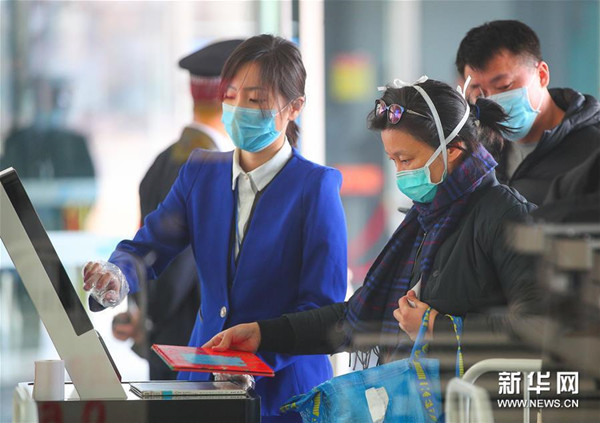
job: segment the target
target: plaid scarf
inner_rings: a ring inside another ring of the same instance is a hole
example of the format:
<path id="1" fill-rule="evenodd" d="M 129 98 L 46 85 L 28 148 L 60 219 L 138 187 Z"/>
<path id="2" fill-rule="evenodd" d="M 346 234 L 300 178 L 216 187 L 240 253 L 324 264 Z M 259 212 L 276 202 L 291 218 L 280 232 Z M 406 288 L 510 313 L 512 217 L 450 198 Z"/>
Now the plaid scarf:
<path id="1" fill-rule="evenodd" d="M 397 334 L 399 329 L 398 323 L 393 316 L 393 312 L 398 306 L 398 301 L 408 290 L 418 249 L 421 245 L 420 266 L 422 284 L 421 293 L 429 276 L 433 262 L 439 247 L 455 229 L 458 223 L 466 212 L 465 208 L 471 195 L 486 176 L 491 173 L 497 164 L 485 148 L 481 146 L 468 157 L 438 186 L 437 193 L 431 203 L 415 203 L 369 270 L 362 288 L 348 301 L 346 334 L 350 340 L 354 334 L 368 332 L 386 334 Z M 428 239 L 421 246 L 425 233 Z"/>

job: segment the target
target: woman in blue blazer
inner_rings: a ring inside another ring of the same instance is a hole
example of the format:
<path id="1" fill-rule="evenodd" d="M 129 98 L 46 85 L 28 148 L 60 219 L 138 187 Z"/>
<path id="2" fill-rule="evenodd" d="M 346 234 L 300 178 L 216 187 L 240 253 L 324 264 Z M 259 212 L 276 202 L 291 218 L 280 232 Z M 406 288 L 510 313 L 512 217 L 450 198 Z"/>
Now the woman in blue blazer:
<path id="1" fill-rule="evenodd" d="M 342 175 L 336 170 L 315 164 L 303 158 L 294 147 L 299 133 L 295 122 L 304 104 L 305 71 L 298 49 L 291 43 L 279 37 L 260 35 L 247 40 L 235 50 L 223 68 L 223 124 L 237 148 L 227 153 L 199 150 L 192 153 L 164 201 L 147 217 L 132 241 L 121 241 L 107 262 L 88 263 L 84 271 L 84 289 L 91 290 L 93 299 L 104 306 L 117 305 L 129 289 L 136 292 L 142 280 L 153 280 L 182 249 L 191 243 L 200 277 L 202 302 L 189 345 L 201 346 L 221 331 L 236 324 L 280 316 L 284 313 L 307 310 L 343 301 L 346 290 L 346 232 L 344 215 L 339 193 Z M 261 356 L 276 372 L 275 378 L 257 378 L 256 391 L 261 397 L 263 422 L 301 421 L 296 415 L 279 416 L 279 408 L 288 398 L 307 391 L 333 376 L 327 356 L 295 356 L 266 353 Z M 181 372 L 178 378 L 189 380 L 207 380 L 211 375 L 204 373 Z"/>

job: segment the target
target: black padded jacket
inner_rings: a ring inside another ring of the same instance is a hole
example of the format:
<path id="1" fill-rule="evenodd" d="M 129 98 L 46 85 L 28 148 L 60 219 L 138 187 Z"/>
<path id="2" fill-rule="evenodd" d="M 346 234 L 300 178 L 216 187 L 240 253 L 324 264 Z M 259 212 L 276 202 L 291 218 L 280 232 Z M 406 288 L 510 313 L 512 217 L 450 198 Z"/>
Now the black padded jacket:
<path id="1" fill-rule="evenodd" d="M 509 320 L 525 314 L 539 313 L 541 293 L 535 281 L 535 266 L 532 258 L 517 253 L 507 245 L 506 222 L 524 220 L 535 207 L 514 190 L 497 182 L 494 174 L 490 174 L 472 196 L 466 213 L 454 232 L 442 243 L 435 257 L 431 273 L 421 293 L 421 300 L 430 305 L 442 314 L 466 316 L 464 331 L 468 330 L 468 316 L 485 313 L 498 308 L 505 308 L 503 313 L 494 313 L 496 318 L 487 319 L 495 329 L 504 329 L 506 325 L 515 324 Z M 345 319 L 347 303 L 339 303 L 330 306 L 298 313 L 288 314 L 279 318 L 258 322 L 261 330 L 261 344 L 259 350 L 295 354 L 314 354 L 331 353 L 352 348 L 342 329 Z M 433 332 L 451 330 L 449 319 L 437 318 Z"/>
<path id="2" fill-rule="evenodd" d="M 537 205 L 542 204 L 554 179 L 564 174 L 582 163 L 600 149 L 600 102 L 590 95 L 585 95 L 570 89 L 555 88 L 549 90 L 552 98 L 557 105 L 565 111 L 565 116 L 559 125 L 543 133 L 534 151 L 525 158 L 509 179 L 506 173 L 507 157 L 510 149 L 514 148 L 510 142 L 506 144 L 499 158 L 499 165 L 496 170 L 499 181 L 514 188 L 530 201 Z"/>

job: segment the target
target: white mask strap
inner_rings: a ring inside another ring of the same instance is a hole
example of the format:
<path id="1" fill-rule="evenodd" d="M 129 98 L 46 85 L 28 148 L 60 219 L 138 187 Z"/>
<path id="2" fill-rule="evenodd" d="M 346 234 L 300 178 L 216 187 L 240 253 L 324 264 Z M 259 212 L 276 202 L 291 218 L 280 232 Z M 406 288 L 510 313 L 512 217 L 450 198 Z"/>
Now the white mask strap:
<path id="1" fill-rule="evenodd" d="M 470 106 L 469 108 L 468 104 L 465 110 L 465 113 L 460 121 L 455 128 L 448 136 L 445 140 L 445 144 L 447 145 L 460 131 L 466 122 L 469 116 L 470 110 Z"/>
<path id="2" fill-rule="evenodd" d="M 457 90 L 462 96 L 462 97 L 466 99 L 466 91 L 471 80 L 471 76 L 469 74 L 466 79 L 464 83 L 462 89 L 459 84 L 459 86 L 457 86 Z"/>
<path id="3" fill-rule="evenodd" d="M 427 81 L 428 77 L 425 75 L 420 76 L 415 82 L 411 83 L 408 83 L 404 81 L 397 78 L 393 80 L 393 87 L 391 84 L 390 87 L 395 88 L 401 88 L 407 86 L 411 86 Z M 383 86 L 379 86 L 381 87 L 377 87 L 378 91 L 384 91 L 389 87 Z"/>
<path id="4" fill-rule="evenodd" d="M 285 110 L 292 102 L 296 100 L 297 99 L 292 99 L 294 100 L 291 100 L 287 103 L 284 106 L 284 107 L 277 111 L 273 114 L 271 115 L 274 117 L 276 116 Z"/>
<path id="5" fill-rule="evenodd" d="M 437 110 L 435 106 L 430 98 L 426 92 L 418 85 L 412 86 L 419 92 L 426 102 L 432 113 L 436 127 L 440 144 L 442 148 L 442 154 L 445 168 L 445 172 L 447 169 L 447 151 L 445 147 L 446 143 L 444 138 L 443 129 Z"/>
<path id="6" fill-rule="evenodd" d="M 437 150 L 441 149 L 446 173 L 448 168 L 447 159 L 447 150 L 446 145 L 455 138 L 467 121 L 469 116 L 470 110 L 467 102 L 464 115 L 452 132 L 445 139 L 443 133 L 443 128 L 436 108 L 429 96 L 420 86 L 414 85 L 413 87 L 421 94 L 429 107 L 432 113 L 438 134 L 438 137 L 440 141 L 440 147 L 438 147 L 428 162 L 426 166 L 428 166 L 437 156 Z M 471 78 L 469 75 L 462 88 L 457 87 L 458 92 L 465 98 L 466 87 L 467 88 Z"/>
<path id="7" fill-rule="evenodd" d="M 530 105 L 530 106 L 534 112 L 539 113 L 543 100 L 543 96 L 540 97 L 540 101 L 538 103 L 538 107 L 534 109 L 530 98 L 529 90 L 534 81 L 536 76 L 535 71 L 526 87 L 526 89 L 527 99 Z M 537 68 L 536 66 L 536 70 L 537 72 Z"/>

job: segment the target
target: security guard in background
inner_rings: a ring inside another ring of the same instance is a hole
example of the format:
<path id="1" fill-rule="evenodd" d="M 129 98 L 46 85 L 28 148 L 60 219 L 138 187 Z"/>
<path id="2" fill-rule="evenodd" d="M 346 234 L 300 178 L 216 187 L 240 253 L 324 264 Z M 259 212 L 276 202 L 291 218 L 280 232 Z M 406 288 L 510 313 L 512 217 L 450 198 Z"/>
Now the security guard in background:
<path id="1" fill-rule="evenodd" d="M 175 379 L 178 374 L 169 369 L 156 354 L 150 352 L 149 348 L 152 344 L 187 345 L 200 306 L 200 287 L 194 258 L 190 246 L 177 256 L 156 282 L 151 282 L 135 298 L 137 307 L 130 304 L 130 312 L 118 314 L 113 322 L 113 334 L 122 341 L 132 336 L 135 342 L 133 349 L 141 356 L 148 358 L 151 380 Z M 221 121 L 222 106 L 219 94 L 220 76 L 223 65 L 232 52 L 244 40 L 228 40 L 211 44 L 179 60 L 180 67 L 189 71 L 191 91 L 194 103 L 194 121 L 184 128 L 179 139 L 158 156 L 142 180 L 139 189 L 142 222 L 165 198 L 183 165 L 192 151 L 196 148 L 225 151 L 234 150 L 234 145 L 228 137 Z"/>

